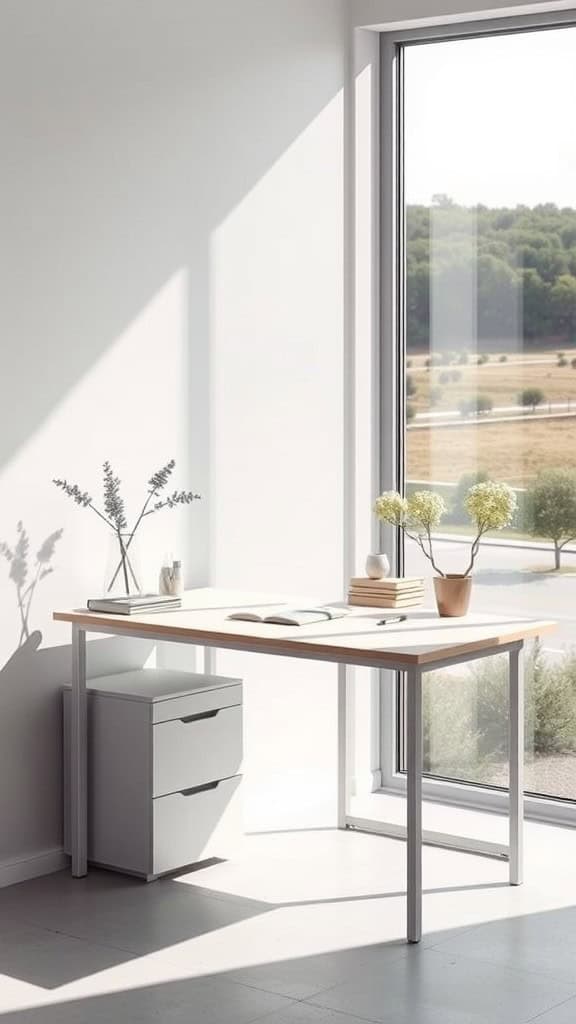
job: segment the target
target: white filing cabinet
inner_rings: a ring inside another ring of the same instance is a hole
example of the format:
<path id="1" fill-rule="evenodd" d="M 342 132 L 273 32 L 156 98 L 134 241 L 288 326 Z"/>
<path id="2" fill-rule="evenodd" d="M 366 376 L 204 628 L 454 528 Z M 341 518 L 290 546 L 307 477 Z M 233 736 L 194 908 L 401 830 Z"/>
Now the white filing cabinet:
<path id="1" fill-rule="evenodd" d="M 88 690 L 88 858 L 94 863 L 151 879 L 207 858 L 229 856 L 241 830 L 240 809 L 240 772 L 242 756 L 242 682 L 238 679 L 163 670 L 141 670 L 90 680 Z M 64 689 L 65 849 L 69 852 L 68 805 L 68 745 L 70 688 Z"/>

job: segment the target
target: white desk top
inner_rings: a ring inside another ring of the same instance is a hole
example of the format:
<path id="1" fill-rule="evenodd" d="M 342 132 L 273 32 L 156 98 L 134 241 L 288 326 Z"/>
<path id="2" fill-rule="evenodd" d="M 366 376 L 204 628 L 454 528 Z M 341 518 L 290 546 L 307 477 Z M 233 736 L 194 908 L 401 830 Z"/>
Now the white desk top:
<path id="1" fill-rule="evenodd" d="M 231 621 L 226 616 L 244 607 L 269 613 L 281 607 L 311 607 L 316 603 L 298 596 L 286 598 L 278 595 L 200 588 L 184 594 L 182 608 L 166 613 L 126 616 L 97 613 L 82 609 L 54 613 L 54 620 L 75 623 L 89 631 L 104 633 L 109 632 L 193 643 L 201 645 L 378 667 L 429 666 L 450 658 L 496 648 L 545 633 L 555 628 L 555 623 L 549 620 L 536 620 L 513 615 L 470 614 L 462 618 L 440 618 L 436 611 L 419 608 L 400 612 L 408 617 L 406 622 L 389 626 L 377 626 L 379 619 L 396 612 L 388 609 L 353 607 L 344 618 L 300 627 Z"/>

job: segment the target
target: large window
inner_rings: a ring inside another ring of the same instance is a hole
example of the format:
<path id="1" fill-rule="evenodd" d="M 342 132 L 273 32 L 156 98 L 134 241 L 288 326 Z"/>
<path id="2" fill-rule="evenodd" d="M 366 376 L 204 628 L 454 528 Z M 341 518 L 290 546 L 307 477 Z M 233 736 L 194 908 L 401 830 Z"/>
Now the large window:
<path id="1" fill-rule="evenodd" d="M 576 26 L 555 28 L 402 44 L 403 146 L 404 187 L 400 212 L 405 228 L 405 316 L 399 341 L 403 345 L 406 389 L 405 488 L 441 491 L 449 510 L 435 540 L 439 562 L 447 572 L 464 570 L 469 532 L 461 498 L 470 485 L 484 478 L 508 482 L 517 492 L 519 515 L 506 534 L 486 538 L 476 565 L 472 606 L 479 611 L 547 616 L 560 620 L 560 629 L 531 651 L 528 660 L 526 789 L 539 796 L 576 801 L 576 139 L 568 114 L 576 88 Z M 495 659 L 433 676 L 426 682 L 425 727 L 426 770 L 431 776 L 494 787 L 506 786 L 506 663 Z M 414 545 L 406 544 L 405 572 L 431 577 L 431 568 Z M 402 769 L 402 743 L 398 743 L 398 767 Z"/>

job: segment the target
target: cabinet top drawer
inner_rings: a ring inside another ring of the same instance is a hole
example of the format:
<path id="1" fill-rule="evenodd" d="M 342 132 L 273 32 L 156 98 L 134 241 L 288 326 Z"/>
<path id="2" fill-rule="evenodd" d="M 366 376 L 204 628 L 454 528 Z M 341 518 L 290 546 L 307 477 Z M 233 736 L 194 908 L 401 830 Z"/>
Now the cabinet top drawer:
<path id="1" fill-rule="evenodd" d="M 219 688 L 213 687 L 209 690 L 179 695 L 163 701 L 158 701 L 151 705 L 151 719 L 153 724 L 202 715 L 214 711 L 242 705 L 242 684 L 238 681 L 235 685 Z"/>
<path id="2" fill-rule="evenodd" d="M 210 693 L 214 691 L 222 691 L 220 695 L 223 699 L 222 706 L 240 702 L 235 698 L 232 702 L 225 697 L 225 689 L 242 686 L 240 679 L 221 676 L 209 675 L 162 669 L 142 669 L 94 678 L 87 681 L 87 690 L 93 694 L 100 694 L 125 700 L 143 702 L 153 705 L 178 698 Z"/>

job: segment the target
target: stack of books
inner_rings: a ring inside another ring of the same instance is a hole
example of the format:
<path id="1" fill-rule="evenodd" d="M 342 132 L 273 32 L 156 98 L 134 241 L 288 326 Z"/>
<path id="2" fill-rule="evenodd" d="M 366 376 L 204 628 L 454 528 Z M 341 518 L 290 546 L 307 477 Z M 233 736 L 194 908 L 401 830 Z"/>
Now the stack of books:
<path id="1" fill-rule="evenodd" d="M 407 608 L 421 605 L 424 594 L 424 579 L 415 577 L 373 579 L 366 577 L 351 578 L 347 602 L 351 605 L 369 606 L 391 608 Z"/>
<path id="2" fill-rule="evenodd" d="M 107 597 L 88 600 L 87 607 L 91 611 L 123 615 L 145 614 L 173 610 L 181 607 L 182 602 L 180 596 L 173 596 L 154 594 L 138 594 L 118 597 Z"/>

